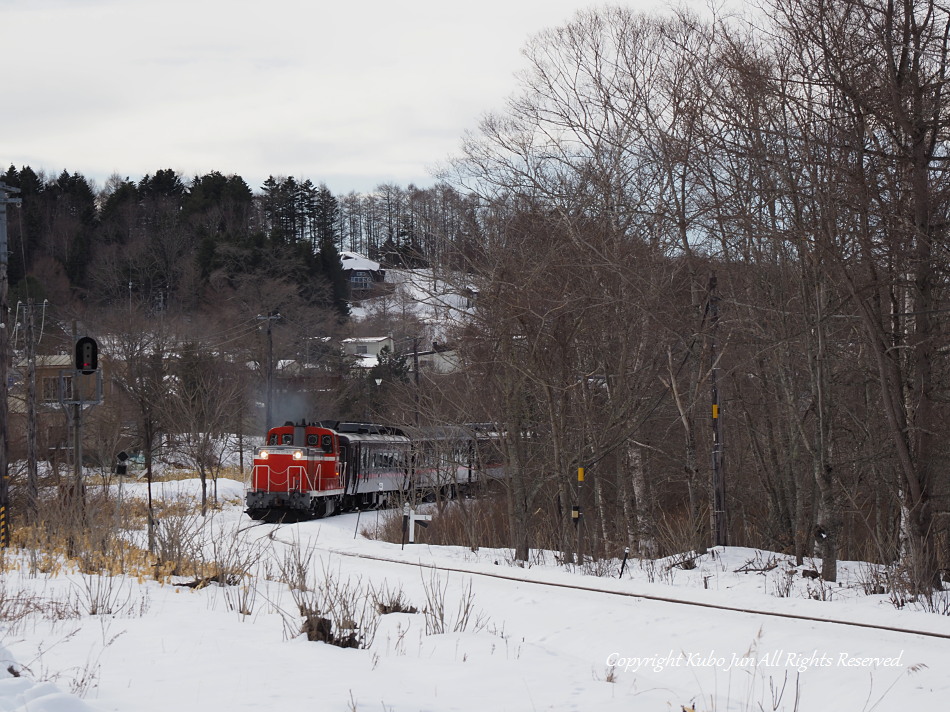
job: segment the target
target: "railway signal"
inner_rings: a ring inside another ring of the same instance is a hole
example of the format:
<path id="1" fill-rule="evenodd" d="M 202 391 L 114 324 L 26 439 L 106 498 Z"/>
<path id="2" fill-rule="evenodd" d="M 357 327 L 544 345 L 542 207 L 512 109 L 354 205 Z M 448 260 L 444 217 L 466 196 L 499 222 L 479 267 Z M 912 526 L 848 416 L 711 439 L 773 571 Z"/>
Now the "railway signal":
<path id="1" fill-rule="evenodd" d="M 87 336 L 81 338 L 76 342 L 75 353 L 75 369 L 85 375 L 89 375 L 95 373 L 98 369 L 98 343 L 92 338 Z"/>
<path id="2" fill-rule="evenodd" d="M 78 339 L 75 345 L 73 370 L 65 369 L 59 371 L 59 402 L 67 415 L 68 426 L 72 432 L 73 440 L 74 492 L 80 507 L 85 507 L 82 478 L 82 418 L 83 410 L 102 403 L 102 375 L 98 363 L 98 344 L 92 337 L 86 336 Z M 81 384 L 79 375 L 94 375 L 95 383 Z"/>

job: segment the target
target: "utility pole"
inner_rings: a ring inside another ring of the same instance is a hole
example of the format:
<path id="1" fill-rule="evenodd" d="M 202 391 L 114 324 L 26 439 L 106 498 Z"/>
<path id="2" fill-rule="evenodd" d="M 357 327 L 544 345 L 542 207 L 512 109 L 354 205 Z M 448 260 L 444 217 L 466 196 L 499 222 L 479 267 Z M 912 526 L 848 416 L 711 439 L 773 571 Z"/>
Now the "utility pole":
<path id="1" fill-rule="evenodd" d="M 83 394 L 79 371 L 77 369 L 68 379 L 71 393 L 62 393 L 66 403 L 71 403 L 72 409 L 70 419 L 72 425 L 73 445 L 74 494 L 75 502 L 81 502 L 80 511 L 84 509 L 85 501 L 82 477 L 82 432 L 81 428 L 82 412 L 82 405 L 80 399 Z M 77 335 L 77 323 L 74 319 L 72 327 L 73 342 L 78 344 Z M 61 391 L 65 391 L 65 379 L 61 376 L 60 383 Z"/>
<path id="2" fill-rule="evenodd" d="M 272 423 L 274 366 L 273 349 L 272 318 L 268 315 L 267 322 L 268 360 L 267 387 L 266 410 L 266 419 L 264 431 L 266 434 Z"/>
<path id="3" fill-rule="evenodd" d="M 420 404 L 419 381 L 419 367 L 418 352 L 419 336 L 413 337 L 413 357 L 414 387 L 414 423 L 417 429 L 420 423 Z"/>
<path id="4" fill-rule="evenodd" d="M 24 307 L 25 341 L 27 368 L 27 397 L 26 401 L 27 413 L 27 499 L 30 519 L 35 523 L 38 512 L 38 459 L 37 436 L 37 404 L 36 381 L 36 342 L 34 316 L 34 301 L 29 297 Z"/>
<path id="5" fill-rule="evenodd" d="M 712 477 L 713 503 L 711 515 L 714 546 L 726 546 L 728 542 L 727 537 L 725 495 L 725 481 L 723 463 L 723 447 L 721 425 L 720 395 L 718 386 L 719 366 L 719 357 L 717 351 L 717 339 L 719 323 L 719 298 L 717 290 L 717 279 L 714 273 L 709 280 L 708 295 L 708 304 L 711 334 L 709 344 L 711 366 L 710 370 L 712 423 L 713 441 L 711 454 L 712 466 Z"/>
<path id="6" fill-rule="evenodd" d="M 280 314 L 276 310 L 265 316 L 258 316 L 257 320 L 266 320 L 267 324 L 266 330 L 267 340 L 267 364 L 266 389 L 265 432 L 272 426 L 274 366 L 272 322 L 280 318 Z"/>
<path id="7" fill-rule="evenodd" d="M 583 544 L 581 525 L 583 515 L 582 504 L 581 506 L 583 486 L 585 479 L 585 467 L 577 467 L 577 487 L 576 492 L 577 500 L 577 504 L 572 507 L 572 520 L 575 527 L 576 542 L 575 543 L 575 558 L 578 566 L 582 566 L 584 561 L 582 548 Z"/>
<path id="8" fill-rule="evenodd" d="M 22 200 L 11 196 L 20 191 L 0 181 L 0 547 L 6 547 L 10 545 L 9 512 L 8 432 L 7 412 L 8 408 L 8 364 L 9 340 L 7 324 L 8 314 L 8 270 L 7 205 L 20 205 Z"/>

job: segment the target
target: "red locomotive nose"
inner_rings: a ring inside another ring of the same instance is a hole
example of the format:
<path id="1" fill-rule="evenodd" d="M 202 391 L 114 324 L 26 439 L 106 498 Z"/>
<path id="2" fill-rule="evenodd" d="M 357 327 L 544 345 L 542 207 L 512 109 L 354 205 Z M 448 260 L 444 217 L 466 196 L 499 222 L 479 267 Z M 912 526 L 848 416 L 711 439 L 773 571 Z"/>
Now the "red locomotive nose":
<path id="1" fill-rule="evenodd" d="M 332 430 L 317 426 L 288 424 L 269 431 L 264 446 L 255 452 L 251 487 L 247 492 L 248 513 L 255 519 L 287 519 L 287 509 L 293 510 L 293 519 L 308 518 L 339 509 L 325 502 L 331 491 L 337 496 L 341 495 L 340 486 L 337 438 Z"/>

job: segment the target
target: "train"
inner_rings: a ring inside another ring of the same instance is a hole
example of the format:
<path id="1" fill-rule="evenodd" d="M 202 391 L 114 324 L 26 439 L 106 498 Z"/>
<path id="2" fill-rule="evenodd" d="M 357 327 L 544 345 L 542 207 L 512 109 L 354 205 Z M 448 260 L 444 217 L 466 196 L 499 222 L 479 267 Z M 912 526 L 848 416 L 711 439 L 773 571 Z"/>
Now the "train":
<path id="1" fill-rule="evenodd" d="M 254 520 L 269 522 L 286 522 L 320 518 L 341 512 L 386 507 L 412 499 L 457 496 L 471 491 L 477 483 L 500 475 L 500 467 L 491 456 L 493 439 L 490 429 L 483 425 L 412 428 L 357 422 L 324 421 L 295 423 L 289 421 L 268 431 L 263 445 L 255 449 L 251 484 L 246 493 L 246 513 Z"/>

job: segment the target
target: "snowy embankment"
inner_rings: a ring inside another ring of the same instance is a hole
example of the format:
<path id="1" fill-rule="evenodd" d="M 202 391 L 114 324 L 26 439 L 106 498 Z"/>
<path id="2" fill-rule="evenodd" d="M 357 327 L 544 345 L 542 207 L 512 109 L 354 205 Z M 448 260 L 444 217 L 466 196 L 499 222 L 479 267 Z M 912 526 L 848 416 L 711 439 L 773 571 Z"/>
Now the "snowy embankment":
<path id="1" fill-rule="evenodd" d="M 253 552 L 257 576 L 238 586 L 211 585 L 198 589 L 116 576 L 108 589 L 75 572 L 29 574 L 26 566 L 3 573 L 5 598 L 70 601 L 60 617 L 40 612 L 1 622 L 0 676 L 19 675 L 0 679 L 0 711 L 35 712 L 209 710 L 459 710 L 679 710 L 682 705 L 700 710 L 926 709 L 950 694 L 950 639 L 726 610 L 744 608 L 920 629 L 950 635 L 950 617 L 895 608 L 887 594 L 872 595 L 872 569 L 859 564 L 843 564 L 840 584 L 827 585 L 804 577 L 783 557 L 747 549 L 715 550 L 684 570 L 673 560 L 630 562 L 621 580 L 615 564 L 602 578 L 569 571 L 540 557 L 525 569 L 510 565 L 509 551 L 398 545 L 366 539 L 360 532 L 376 528 L 377 512 L 350 515 L 286 526 L 253 524 L 236 504 L 211 517 L 202 527 L 206 549 Z M 404 604 L 401 611 L 359 619 L 366 649 L 345 649 L 307 640 L 300 632 L 299 600 L 284 581 L 302 568 L 313 590 L 332 580 L 337 598 L 357 599 L 367 589 Z M 194 497 L 195 482 L 167 483 L 163 496 Z M 218 497 L 240 499 L 241 484 L 220 480 Z M 111 613 L 88 614 L 88 602 L 95 596 L 108 602 Z M 724 606 L 714 609 L 615 593 L 652 596 Z M 136 496 L 135 485 L 126 486 L 124 496 Z"/>

